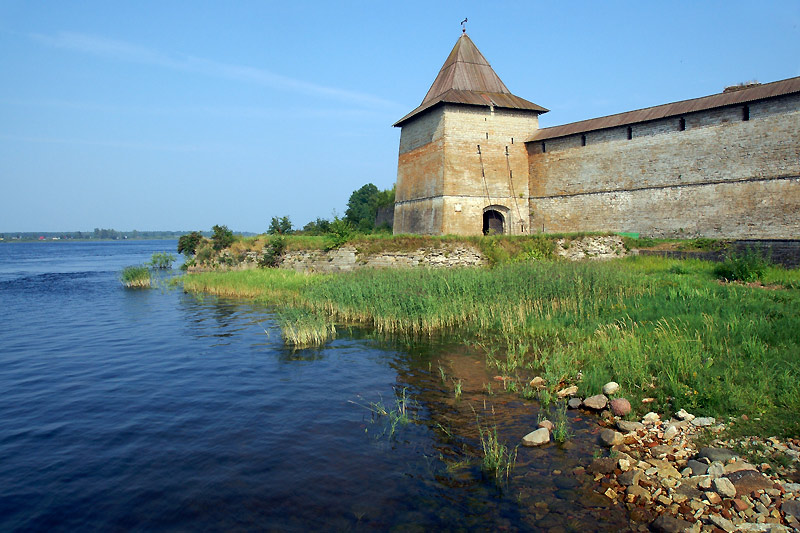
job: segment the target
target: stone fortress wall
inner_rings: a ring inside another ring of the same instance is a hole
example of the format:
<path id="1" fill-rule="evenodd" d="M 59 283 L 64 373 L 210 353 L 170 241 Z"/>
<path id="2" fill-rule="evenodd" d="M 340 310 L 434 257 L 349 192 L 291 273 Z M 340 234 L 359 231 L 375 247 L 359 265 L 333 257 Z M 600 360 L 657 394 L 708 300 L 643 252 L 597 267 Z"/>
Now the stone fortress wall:
<path id="1" fill-rule="evenodd" d="M 528 143 L 530 186 L 531 225 L 534 231 L 557 232 L 602 231 L 630 232 L 659 237 L 696 237 L 784 239 L 800 237 L 800 94 L 794 93 L 741 105 L 713 109 L 631 125 L 631 139 L 625 125 L 613 128 Z"/>
<path id="2" fill-rule="evenodd" d="M 658 237 L 706 237 L 736 239 L 799 239 L 800 228 L 800 78 L 736 87 L 723 93 L 539 130 L 539 115 L 549 110 L 510 93 L 472 41 L 464 33 L 452 50 L 421 105 L 396 123 L 401 129 L 394 221 L 394 233 L 477 235 L 494 231 L 511 234 L 611 231 Z"/>

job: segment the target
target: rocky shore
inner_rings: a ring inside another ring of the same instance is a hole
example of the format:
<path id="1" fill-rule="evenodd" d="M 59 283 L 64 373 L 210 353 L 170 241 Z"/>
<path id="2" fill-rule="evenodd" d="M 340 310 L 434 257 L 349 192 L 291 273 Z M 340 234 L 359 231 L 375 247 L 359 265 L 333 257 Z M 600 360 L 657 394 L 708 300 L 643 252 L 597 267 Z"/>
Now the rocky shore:
<path id="1" fill-rule="evenodd" d="M 605 393 L 584 399 L 571 397 L 568 406 L 573 409 L 584 409 L 600 414 L 599 442 L 608 450 L 607 456 L 594 458 L 586 468 L 580 467 L 573 473 L 590 475 L 599 485 L 598 490 L 615 505 L 625 506 L 630 514 L 632 531 L 677 532 L 800 532 L 800 439 L 787 439 L 749 437 L 736 440 L 721 440 L 726 424 L 709 417 L 697 417 L 683 410 L 667 418 L 651 411 L 639 420 L 631 420 L 631 405 L 623 398 L 608 399 L 620 388 L 615 382 L 604 386 Z M 523 439 L 523 445 L 534 446 L 549 443 L 552 423 L 546 421 Z M 779 460 L 752 464 L 736 453 L 737 449 L 761 450 L 763 456 Z M 574 387 L 562 389 L 565 398 L 575 393 Z M 711 443 L 707 446 L 697 447 L 700 436 Z"/>

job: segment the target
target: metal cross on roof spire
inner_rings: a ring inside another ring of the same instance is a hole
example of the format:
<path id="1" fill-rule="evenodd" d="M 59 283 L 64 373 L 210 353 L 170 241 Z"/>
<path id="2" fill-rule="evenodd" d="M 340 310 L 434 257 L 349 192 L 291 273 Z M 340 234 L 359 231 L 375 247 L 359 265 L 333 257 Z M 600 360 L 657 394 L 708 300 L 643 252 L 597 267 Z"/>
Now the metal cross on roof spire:
<path id="1" fill-rule="evenodd" d="M 466 17 L 461 23 L 462 29 L 462 33 L 466 33 L 466 29 L 465 25 L 468 20 Z"/>

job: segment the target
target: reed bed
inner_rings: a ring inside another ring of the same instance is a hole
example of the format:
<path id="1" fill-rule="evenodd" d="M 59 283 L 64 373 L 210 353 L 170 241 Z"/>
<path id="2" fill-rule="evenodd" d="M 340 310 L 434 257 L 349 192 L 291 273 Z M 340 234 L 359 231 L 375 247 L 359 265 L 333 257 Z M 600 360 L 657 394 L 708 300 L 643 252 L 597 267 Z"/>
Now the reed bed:
<path id="1" fill-rule="evenodd" d="M 422 340 L 456 333 L 485 352 L 488 361 L 502 373 L 520 379 L 541 375 L 553 391 L 559 383 L 578 382 L 583 395 L 598 394 L 604 382 L 617 381 L 635 406 L 646 396 L 656 401 L 641 408 L 668 411 L 682 409 L 717 416 L 746 414 L 752 419 L 759 418 L 776 433 L 800 435 L 800 296 L 797 271 L 768 268 L 763 277 L 775 286 L 770 289 L 716 281 L 711 263 L 648 257 L 635 257 L 605 263 L 544 261 L 502 264 L 492 269 L 454 269 L 364 270 L 333 276 L 311 276 L 275 270 L 192 275 L 185 281 L 185 288 L 230 296 L 246 296 L 278 303 L 287 342 L 301 347 L 324 342 L 335 334 L 334 324 L 366 326 L 385 336 Z"/>

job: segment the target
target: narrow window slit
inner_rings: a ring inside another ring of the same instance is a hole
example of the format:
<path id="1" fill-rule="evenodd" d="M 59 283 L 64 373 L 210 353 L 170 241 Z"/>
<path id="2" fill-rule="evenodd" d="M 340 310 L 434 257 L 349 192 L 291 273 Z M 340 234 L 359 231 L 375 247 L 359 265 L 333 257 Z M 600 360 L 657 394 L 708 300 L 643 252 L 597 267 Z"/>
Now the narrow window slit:
<path id="1" fill-rule="evenodd" d="M 586 146 L 586 135 L 581 135 L 581 146 Z"/>
<path id="2" fill-rule="evenodd" d="M 630 140 L 632 139 L 632 127 L 628 127 L 627 130 L 627 139 Z"/>
<path id="3" fill-rule="evenodd" d="M 678 126 L 679 131 L 685 131 L 686 127 L 686 123 L 685 118 L 680 118 L 679 123 L 679 128 Z"/>
<path id="4" fill-rule="evenodd" d="M 750 117 L 750 109 L 748 105 L 743 106 L 742 115 L 742 120 L 745 121 L 749 121 Z"/>

